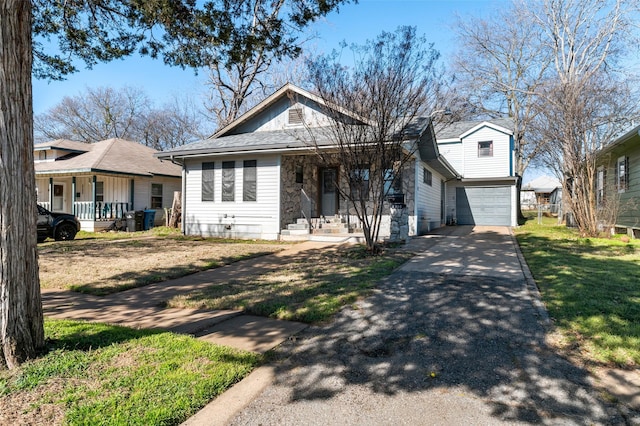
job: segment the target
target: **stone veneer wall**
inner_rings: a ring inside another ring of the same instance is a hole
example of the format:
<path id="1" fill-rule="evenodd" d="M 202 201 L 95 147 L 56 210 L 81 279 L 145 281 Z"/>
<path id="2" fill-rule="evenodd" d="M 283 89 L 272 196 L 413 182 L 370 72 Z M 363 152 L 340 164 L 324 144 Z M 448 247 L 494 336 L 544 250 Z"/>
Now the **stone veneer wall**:
<path id="1" fill-rule="evenodd" d="M 319 217 L 317 202 L 319 195 L 319 170 L 322 166 L 319 157 L 312 155 L 283 156 L 281 163 L 281 180 L 282 184 L 281 203 L 281 229 L 285 229 L 288 224 L 294 223 L 297 219 L 302 217 L 301 210 L 301 192 L 304 191 L 310 200 L 311 206 L 311 217 Z M 410 160 L 403 169 L 403 179 L 402 190 L 405 195 L 406 213 L 415 211 L 415 160 Z M 383 217 L 380 233 L 380 237 L 386 237 L 390 235 L 390 206 L 385 202 L 383 213 L 388 217 Z M 348 202 L 341 198 L 339 204 L 339 214 L 355 214 L 352 208 L 348 208 Z M 340 172 L 338 178 L 339 185 L 345 192 L 348 188 L 348 181 L 343 177 L 344 173 Z M 296 170 L 301 165 L 303 169 L 303 183 L 296 183 Z M 328 165 L 325 167 L 335 167 L 336 162 L 332 165 Z"/>
<path id="2" fill-rule="evenodd" d="M 282 184 L 281 201 L 281 229 L 285 229 L 288 224 L 294 223 L 297 219 L 302 217 L 301 211 L 302 191 L 303 189 L 310 200 L 312 217 L 317 217 L 318 181 L 318 174 L 319 168 L 318 157 L 314 155 L 301 155 L 299 156 L 283 156 L 281 163 L 281 180 Z M 296 170 L 300 165 L 303 169 L 303 183 L 296 183 Z"/>

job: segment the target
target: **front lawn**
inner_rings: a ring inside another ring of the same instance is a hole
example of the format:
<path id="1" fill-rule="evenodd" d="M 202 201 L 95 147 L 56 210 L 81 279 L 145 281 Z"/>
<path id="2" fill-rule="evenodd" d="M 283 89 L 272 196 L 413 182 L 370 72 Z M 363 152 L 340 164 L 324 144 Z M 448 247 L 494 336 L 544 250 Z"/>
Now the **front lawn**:
<path id="1" fill-rule="evenodd" d="M 253 314 L 281 319 L 313 323 L 325 321 L 335 314 L 340 308 L 354 302 L 359 298 L 366 296 L 380 279 L 388 275 L 397 267 L 410 258 L 413 254 L 394 248 L 385 248 L 380 255 L 370 256 L 363 246 L 341 246 L 310 252 L 300 259 L 289 263 L 282 268 L 263 275 L 259 275 L 247 280 L 228 282 L 211 286 L 205 290 L 175 297 L 168 302 L 170 307 L 179 307 L 213 309 L 241 309 Z"/>
<path id="2" fill-rule="evenodd" d="M 554 226 L 548 222 L 539 225 L 534 217 L 515 232 L 523 253 L 542 294 L 543 300 L 553 320 L 560 338 L 557 343 L 559 347 L 578 355 L 587 362 L 624 367 L 636 367 L 640 365 L 640 241 L 634 240 L 623 242 L 619 236 L 611 238 L 581 238 L 574 230 L 561 226 Z"/>
<path id="3" fill-rule="evenodd" d="M 45 320 L 48 353 L 11 371 L 0 371 L 0 424 L 59 424 L 84 425 L 90 424 L 113 425 L 170 425 L 179 424 L 195 413 L 212 399 L 248 374 L 262 360 L 258 355 L 204 342 L 191 337 L 164 332 L 137 330 L 120 327 L 69 321 Z"/>
<path id="4" fill-rule="evenodd" d="M 49 242 L 38 245 L 41 288 L 65 289 L 97 295 L 104 295 L 182 276 L 231 263 L 236 261 L 279 251 L 287 247 L 284 243 L 260 241 L 226 240 L 220 239 L 182 236 L 178 231 L 160 226 L 149 231 L 132 233 L 120 232 L 93 233 L 81 232 L 76 240 L 71 241 Z"/>

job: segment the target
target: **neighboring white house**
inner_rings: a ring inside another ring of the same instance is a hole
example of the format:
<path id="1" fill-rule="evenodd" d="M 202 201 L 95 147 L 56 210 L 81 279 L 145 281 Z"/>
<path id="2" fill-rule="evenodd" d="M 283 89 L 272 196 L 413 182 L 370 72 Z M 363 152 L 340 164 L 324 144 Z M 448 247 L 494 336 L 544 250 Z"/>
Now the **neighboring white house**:
<path id="1" fill-rule="evenodd" d="M 183 231 L 189 235 L 219 236 L 241 238 L 278 239 L 290 234 L 303 234 L 306 239 L 325 229 L 334 235 L 357 232 L 359 224 L 354 216 L 349 214 L 347 202 L 339 196 L 336 186 L 345 187 L 349 179 L 336 163 L 322 163 L 310 145 L 304 142 L 312 132 L 316 144 L 323 149 L 331 150 L 333 142 L 327 130 L 330 121 L 322 112 L 326 107 L 317 96 L 288 83 L 248 112 L 210 138 L 158 153 L 159 158 L 181 163 L 183 171 L 183 192 L 182 209 Z M 488 190 L 483 196 L 490 196 L 492 188 L 507 189 L 508 197 L 499 199 L 507 206 L 492 206 L 493 211 L 500 211 L 500 224 L 515 225 L 515 214 L 511 214 L 515 201 L 515 178 L 512 174 L 510 130 L 492 122 L 481 122 L 457 134 L 461 148 L 468 152 L 479 137 L 482 142 L 490 141 L 490 157 L 477 159 L 461 151 L 459 164 L 468 163 L 467 175 L 458 171 L 453 163 L 457 157 L 441 155 L 431 119 L 424 116 L 413 123 L 414 133 L 408 136 L 417 143 L 418 151 L 402 172 L 402 191 L 408 214 L 408 235 L 417 235 L 447 223 L 448 214 L 459 215 L 469 201 L 458 203 L 457 189 L 472 192 L 477 188 Z M 387 215 L 379 236 L 385 238 L 391 233 Z M 484 172 L 470 166 L 474 161 L 486 167 Z M 472 214 L 478 213 L 480 208 L 473 204 Z M 447 142 L 455 150 L 453 138 Z M 451 210 L 446 203 L 454 203 Z"/>
<path id="2" fill-rule="evenodd" d="M 93 231 L 108 227 L 114 220 L 123 218 L 125 211 L 151 209 L 158 211 L 155 216 L 156 221 L 162 221 L 164 208 L 171 207 L 174 191 L 181 191 L 181 171 L 180 167 L 168 161 L 164 161 L 154 157 L 155 150 L 137 143 L 120 139 L 110 139 L 94 143 L 87 143 L 65 140 L 57 140 L 34 145 L 34 157 L 36 177 L 37 203 L 50 210 L 75 214 L 81 222 L 82 230 Z"/>

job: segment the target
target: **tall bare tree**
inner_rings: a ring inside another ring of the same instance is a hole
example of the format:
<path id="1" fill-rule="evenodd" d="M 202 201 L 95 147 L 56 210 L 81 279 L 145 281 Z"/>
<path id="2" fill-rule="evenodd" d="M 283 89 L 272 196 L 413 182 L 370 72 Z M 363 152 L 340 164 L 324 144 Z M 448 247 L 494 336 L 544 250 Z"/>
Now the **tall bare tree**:
<path id="1" fill-rule="evenodd" d="M 243 25 L 250 36 L 238 41 L 233 51 L 220 51 L 210 65 L 207 84 L 210 88 L 209 98 L 206 104 L 209 111 L 215 116 L 218 128 L 224 127 L 287 82 L 296 84 L 302 81 L 301 76 L 303 61 L 298 60 L 304 41 L 299 40 L 301 27 L 287 26 L 288 47 L 275 52 L 268 44 L 256 42 L 257 35 L 269 31 L 275 26 L 280 25 L 279 18 L 290 2 L 285 0 L 268 1 L 260 0 L 249 0 Z"/>
<path id="2" fill-rule="evenodd" d="M 638 94 L 633 92 L 630 82 L 637 78 L 617 67 L 632 40 L 635 29 L 633 18 L 638 9 L 638 1 L 616 0 L 546 0 L 539 8 L 529 6 L 528 11 L 536 23 L 545 32 L 545 46 L 553 60 L 554 73 L 547 81 L 538 101 L 539 124 L 537 132 L 546 143 L 544 155 L 548 165 L 555 168 L 563 179 L 563 205 L 565 211 L 570 211 L 577 227 L 585 235 L 597 235 L 599 219 L 596 204 L 596 151 L 608 143 L 638 117 Z"/>
<path id="3" fill-rule="evenodd" d="M 268 31 L 251 34 L 241 24 L 249 0 L 206 0 L 197 2 L 190 0 L 150 0 L 144 1 L 100 0 L 53 1 L 49 0 L 5 0 L 0 3 L 0 277 L 0 368 L 12 368 L 26 359 L 34 357 L 44 342 L 42 309 L 37 269 L 35 193 L 35 183 L 33 159 L 33 120 L 31 76 L 59 79 L 76 70 L 75 57 L 90 66 L 137 52 L 163 58 L 167 64 L 194 67 L 201 67 L 215 61 L 215 53 L 221 50 L 234 52 L 237 40 L 251 38 L 256 42 L 242 44 L 251 52 L 258 43 L 276 51 L 289 49 L 290 38 L 285 30 L 286 24 L 303 28 L 310 22 L 334 9 L 345 0 L 291 0 L 286 14 L 278 18 Z"/>
<path id="4" fill-rule="evenodd" d="M 413 157 L 417 147 L 416 128 L 428 124 L 432 97 L 438 86 L 437 60 L 440 54 L 422 37 L 418 37 L 414 27 L 401 27 L 394 33 L 384 33 L 362 45 L 351 45 L 350 49 L 356 59 L 352 68 L 348 68 L 339 62 L 337 53 L 319 58 L 310 64 L 311 81 L 316 91 L 327 106 L 325 113 L 330 117 L 329 137 L 338 152 L 328 152 L 320 148 L 310 132 L 309 138 L 322 160 L 328 163 L 338 164 L 348 183 L 345 187 L 339 185 L 337 189 L 361 222 L 368 250 L 376 253 L 382 217 L 385 211 L 385 201 L 390 192 L 401 184 L 401 172 Z"/>
<path id="5" fill-rule="evenodd" d="M 510 7 L 500 9 L 491 14 L 489 18 L 477 17 L 458 17 L 454 26 L 459 42 L 459 49 L 454 60 L 454 66 L 459 94 L 465 98 L 476 116 L 488 116 L 493 118 L 507 116 L 513 120 L 516 157 L 515 172 L 522 177 L 530 162 L 540 149 L 534 142 L 526 137 L 528 128 L 535 118 L 537 111 L 534 107 L 539 88 L 547 76 L 551 62 L 551 58 L 544 45 L 542 28 L 523 11 L 519 4 L 512 3 Z"/>
<path id="6" fill-rule="evenodd" d="M 55 139 L 69 139 L 91 143 L 111 138 L 121 138 L 135 141 L 159 150 L 177 146 L 210 134 L 205 127 L 202 119 L 204 115 L 188 97 L 176 97 L 159 108 L 155 107 L 141 89 L 129 87 L 117 89 L 109 87 L 89 88 L 75 96 L 67 96 L 49 110 L 35 117 L 34 122 L 35 138 L 37 142 Z"/>

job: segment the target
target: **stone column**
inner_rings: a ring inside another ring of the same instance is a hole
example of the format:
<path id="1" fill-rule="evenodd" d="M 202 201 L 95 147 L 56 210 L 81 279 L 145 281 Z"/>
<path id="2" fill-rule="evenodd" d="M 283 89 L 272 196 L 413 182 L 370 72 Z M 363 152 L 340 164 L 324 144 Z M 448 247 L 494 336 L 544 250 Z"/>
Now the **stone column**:
<path id="1" fill-rule="evenodd" d="M 407 241 L 409 228 L 408 221 L 408 210 L 405 204 L 392 204 L 390 210 L 390 233 L 389 242 L 394 243 L 403 243 Z"/>

